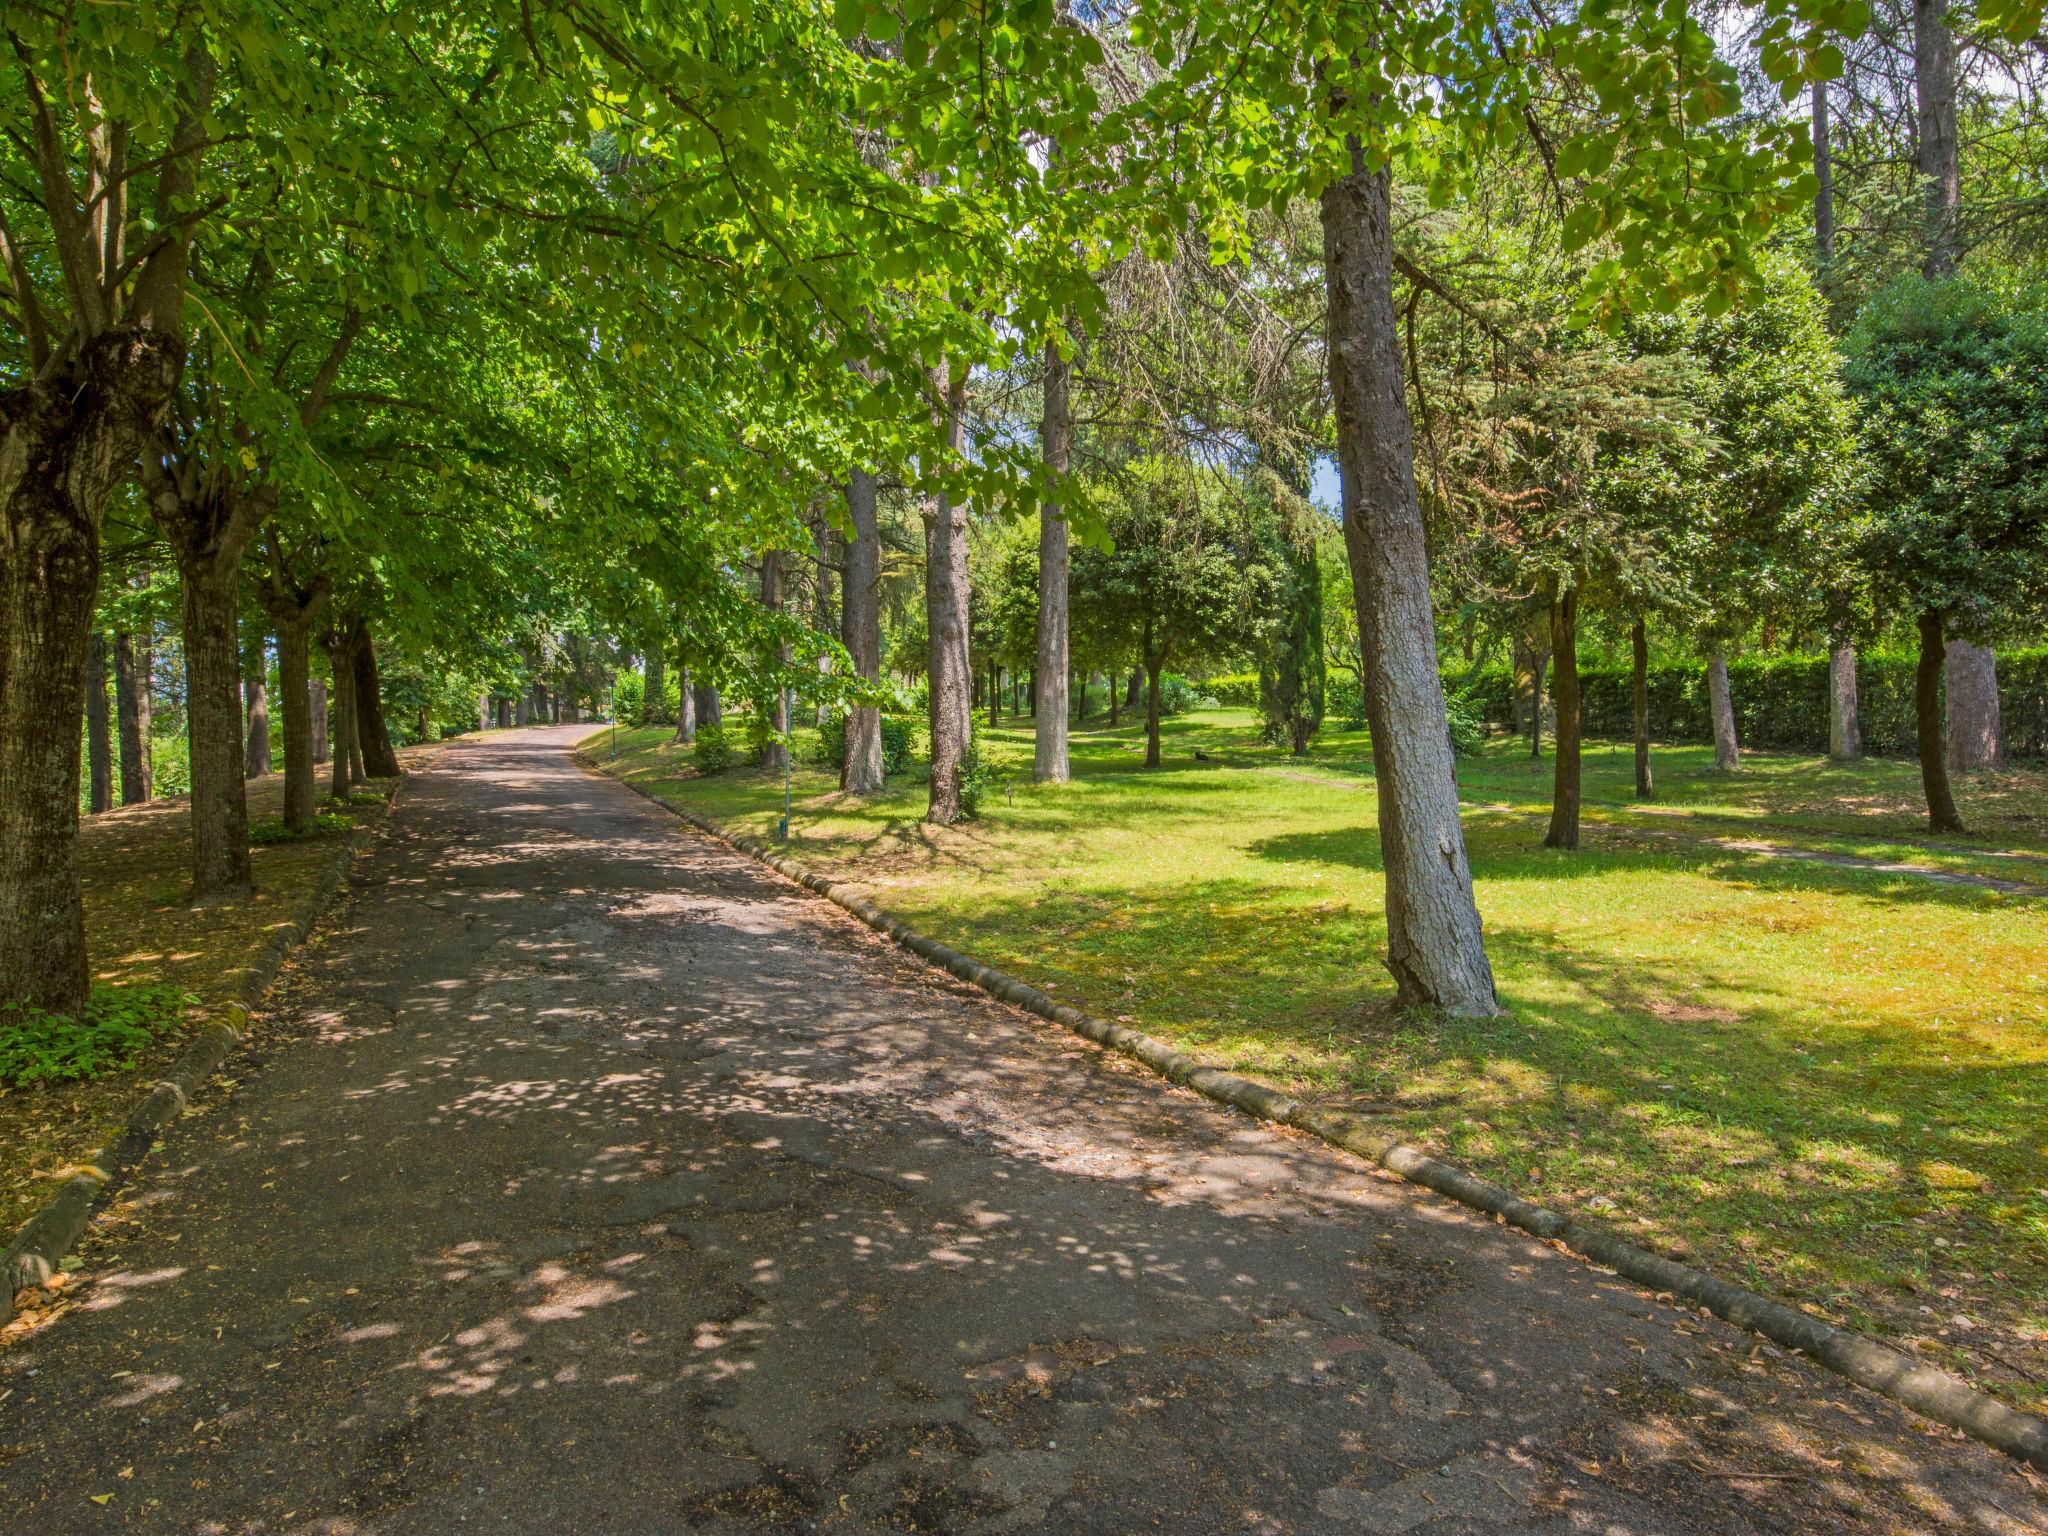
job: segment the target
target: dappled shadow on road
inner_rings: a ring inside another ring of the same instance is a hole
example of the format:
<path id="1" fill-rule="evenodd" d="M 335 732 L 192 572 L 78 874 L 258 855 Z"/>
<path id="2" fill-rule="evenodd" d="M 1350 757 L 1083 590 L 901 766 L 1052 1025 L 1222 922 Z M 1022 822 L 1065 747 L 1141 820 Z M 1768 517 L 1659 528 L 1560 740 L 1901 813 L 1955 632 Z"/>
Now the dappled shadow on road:
<path id="1" fill-rule="evenodd" d="M 213 1157 L 162 1181 L 165 1210 L 247 1202 L 241 1223 L 185 1231 L 180 1284 L 114 1286 L 96 1326 L 53 1330 L 34 1389 L 54 1436 L 11 1465 L 45 1530 L 86 1528 L 78 1465 L 132 1465 L 123 1500 L 159 1499 L 186 1530 L 376 1533 L 435 1529 L 786 1531 L 810 1530 L 1279 1532 L 1572 1522 L 1609 1532 L 2020 1530 L 1997 1506 L 2026 1492 L 1986 1458 L 1916 1436 L 1883 1404 L 1831 1405 L 1836 1385 L 1531 1242 L 1389 1184 L 1303 1140 L 1217 1109 L 927 971 L 818 902 L 604 786 L 566 776 L 539 732 L 421 786 L 358 903 L 313 957 L 291 1001 L 304 1035 L 250 1087 Z M 94 1437 L 95 1458 L 67 1458 L 66 1435 Z"/>

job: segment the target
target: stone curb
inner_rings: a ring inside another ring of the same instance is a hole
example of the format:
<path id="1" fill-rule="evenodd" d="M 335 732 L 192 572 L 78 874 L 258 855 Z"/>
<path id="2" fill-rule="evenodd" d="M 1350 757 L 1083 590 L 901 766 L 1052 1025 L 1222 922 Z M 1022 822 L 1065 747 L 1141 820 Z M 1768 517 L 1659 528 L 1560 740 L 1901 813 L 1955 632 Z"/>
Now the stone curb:
<path id="1" fill-rule="evenodd" d="M 246 1036 L 250 1013 L 273 983 L 287 955 L 307 937 L 336 894 L 347 871 L 391 814 L 408 780 L 402 774 L 379 811 L 359 826 L 321 875 L 300 911 L 272 935 L 241 982 L 239 999 L 215 1007 L 167 1073 L 138 1104 L 93 1166 L 69 1178 L 51 1199 L 19 1228 L 0 1254 L 0 1326 L 12 1319 L 14 1292 L 46 1283 L 83 1233 L 100 1199 L 120 1187 L 155 1146 L 160 1130 L 183 1112 L 226 1057 Z"/>
<path id="2" fill-rule="evenodd" d="M 1007 975 L 917 933 L 851 890 L 820 876 L 757 842 L 616 777 L 617 781 L 691 825 L 831 901 L 876 931 L 956 977 L 996 997 L 1141 1062 L 1167 1079 L 1263 1120 L 1297 1128 L 1411 1182 L 1498 1218 L 1652 1290 L 1693 1301 L 1726 1321 L 1814 1359 L 1829 1370 L 2048 1472 L 2048 1419 L 2013 1408 L 1948 1373 L 1889 1347 L 1568 1218 L 1373 1129 L 1365 1117 L 1317 1109 L 1262 1083 L 1202 1063 L 1140 1031 L 1089 1016 Z"/>

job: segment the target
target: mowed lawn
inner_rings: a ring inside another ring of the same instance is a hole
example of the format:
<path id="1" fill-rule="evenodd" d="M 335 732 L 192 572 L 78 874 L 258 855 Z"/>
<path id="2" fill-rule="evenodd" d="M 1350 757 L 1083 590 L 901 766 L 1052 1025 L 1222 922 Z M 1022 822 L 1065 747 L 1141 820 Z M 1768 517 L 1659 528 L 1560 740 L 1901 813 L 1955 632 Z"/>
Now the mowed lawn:
<path id="1" fill-rule="evenodd" d="M 1307 759 L 1263 748 L 1248 714 L 1213 710 L 1167 723 L 1167 765 L 1147 773 L 1135 730 L 1078 732 L 1071 785 L 1032 787 L 1028 721 L 981 728 L 984 754 L 1004 777 L 974 824 L 928 829 L 919 769 L 866 804 L 837 794 L 832 770 L 798 758 L 791 850 L 814 867 L 854 881 L 915 927 L 1076 1003 L 1306 1096 L 1382 1115 L 1408 1137 L 1554 1206 L 1609 1221 L 1641 1240 L 1855 1325 L 1882 1331 L 2020 1401 L 2048 1399 L 2048 899 L 1774 858 L 1726 843 L 1759 841 L 2048 883 L 2048 773 L 2018 772 L 1965 782 L 1959 797 L 1973 837 L 1922 846 L 1913 763 L 1855 765 L 1753 754 L 1742 777 L 1715 775 L 1706 748 L 1658 749 L 1659 801 L 1636 810 L 1627 747 L 1588 748 L 1586 846 L 1575 855 L 1541 850 L 1551 764 L 1504 740 L 1461 767 L 1467 836 L 1505 1016 L 1462 1022 L 1396 1012 L 1384 968 L 1381 875 L 1365 737 L 1327 730 Z M 781 811 L 782 779 L 744 768 L 701 779 L 663 728 L 597 736 L 583 746 L 590 762 L 733 827 L 769 836 Z"/>

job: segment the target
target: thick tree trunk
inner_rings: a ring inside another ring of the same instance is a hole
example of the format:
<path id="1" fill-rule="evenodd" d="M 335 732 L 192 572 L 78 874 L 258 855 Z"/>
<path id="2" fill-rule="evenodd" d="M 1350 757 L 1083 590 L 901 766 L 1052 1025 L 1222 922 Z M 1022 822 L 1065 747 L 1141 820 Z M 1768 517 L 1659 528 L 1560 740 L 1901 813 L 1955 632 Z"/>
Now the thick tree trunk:
<path id="1" fill-rule="evenodd" d="M 383 710 L 378 668 L 373 640 L 366 621 L 357 619 L 352 649 L 355 673 L 355 705 L 356 737 L 361 753 L 363 770 L 367 776 L 379 778 L 396 777 L 401 773 Z"/>
<path id="2" fill-rule="evenodd" d="M 309 680 L 310 712 L 312 735 L 311 760 L 315 765 L 329 762 L 329 686 L 325 679 L 314 677 Z"/>
<path id="3" fill-rule="evenodd" d="M 1067 783 L 1071 774 L 1067 690 L 1070 671 L 1069 528 L 1062 506 L 1050 502 L 1040 509 L 1038 610 L 1034 686 L 1034 782 Z M 1048 469 L 1064 476 L 1071 462 L 1071 366 L 1050 342 L 1046 348 L 1044 394 L 1041 428 L 1042 454 Z"/>
<path id="4" fill-rule="evenodd" d="M 1426 539 L 1413 479 L 1413 447 L 1392 293 L 1393 254 L 1388 173 L 1368 172 L 1355 145 L 1351 173 L 1324 190 L 1321 201 L 1328 310 L 1326 335 L 1345 501 L 1344 528 L 1361 640 L 1361 678 L 1373 743 L 1381 847 L 1386 876 L 1387 962 L 1403 1002 L 1468 1015 L 1493 1015 L 1498 1007 L 1467 863 L 1435 643 Z"/>
<path id="5" fill-rule="evenodd" d="M 847 501 L 853 536 L 845 546 L 842 574 L 841 639 L 857 676 L 870 682 L 879 681 L 881 649 L 878 590 L 880 557 L 875 476 L 858 470 L 848 478 Z M 880 793 L 885 786 L 885 768 L 879 707 L 863 704 L 849 710 L 840 786 L 849 793 L 864 795 Z"/>
<path id="6" fill-rule="evenodd" d="M 100 567 L 100 525 L 104 507 L 169 400 L 181 358 L 176 336 L 147 329 L 107 333 L 87 341 L 55 377 L 0 391 L 0 1002 L 22 1002 L 56 1013 L 77 1014 L 87 1002 L 88 977 L 77 853 L 81 757 L 79 733 L 83 716 L 88 644 Z"/>
<path id="7" fill-rule="evenodd" d="M 1718 645 L 1709 649 L 1707 667 L 1711 723 L 1715 749 L 1715 767 L 1717 771 L 1734 772 L 1741 770 L 1741 755 L 1724 652 Z"/>
<path id="8" fill-rule="evenodd" d="M 1916 742 L 1931 830 L 1944 833 L 1960 833 L 1965 830 L 1952 795 L 1942 742 L 1942 689 L 1944 665 L 1943 622 L 1939 612 L 1925 610 L 1918 619 L 1920 645 L 1916 680 Z"/>
<path id="9" fill-rule="evenodd" d="M 689 669 L 686 665 L 679 668 L 679 705 L 677 726 L 672 740 L 674 744 L 689 745 L 694 742 L 696 733 L 696 697 L 690 677 Z"/>
<path id="10" fill-rule="evenodd" d="M 715 682 L 706 681 L 695 686 L 697 724 L 700 729 L 719 726 L 723 723 L 719 691 Z"/>
<path id="11" fill-rule="evenodd" d="M 89 803 L 91 812 L 96 814 L 109 810 L 112 804 L 112 760 L 107 693 L 108 673 L 108 643 L 105 633 L 95 629 L 90 636 L 85 700 Z"/>
<path id="12" fill-rule="evenodd" d="M 151 797 L 152 648 L 146 637 L 122 630 L 115 635 L 114 664 L 122 804 L 146 803 Z"/>
<path id="13" fill-rule="evenodd" d="M 666 674 L 664 648 L 658 643 L 650 647 L 645 659 L 643 675 L 643 702 L 639 724 L 648 725 L 656 723 L 665 703 Z"/>
<path id="14" fill-rule="evenodd" d="M 932 498 L 926 513 L 926 561 L 925 588 L 929 645 L 929 710 L 931 758 L 927 822 L 950 826 L 963 815 L 960 780 L 963 759 L 971 738 L 972 674 L 969 653 L 969 586 L 966 510 L 943 491 Z M 947 441 L 956 454 L 963 445 L 965 372 L 949 377 L 943 369 L 934 372 L 934 383 L 945 399 Z"/>
<path id="15" fill-rule="evenodd" d="M 1555 742 L 1553 809 L 1543 846 L 1575 851 L 1579 844 L 1581 792 L 1581 701 L 1576 652 L 1576 629 L 1579 595 L 1576 588 L 1567 587 L 1554 597 L 1550 606 L 1551 649 L 1554 660 Z"/>
<path id="16" fill-rule="evenodd" d="M 778 772 L 784 770 L 788 763 L 787 731 L 789 727 L 787 690 L 778 681 L 767 704 L 771 735 L 762 752 L 762 765 Z M 760 601 L 770 612 L 779 615 L 784 609 L 784 557 L 781 551 L 770 550 L 762 553 L 760 568 Z M 790 659 L 790 647 L 779 643 L 775 649 L 776 660 L 786 667 Z"/>
<path id="17" fill-rule="evenodd" d="M 1848 640 L 1839 640 L 1830 648 L 1829 755 L 1837 761 L 1851 761 L 1862 758 L 1863 752 L 1859 713 L 1859 700 L 1856 649 Z"/>
<path id="18" fill-rule="evenodd" d="M 1634 618 L 1631 636 L 1632 684 L 1634 740 L 1635 798 L 1645 800 L 1654 798 L 1654 783 L 1650 753 L 1649 710 L 1647 679 L 1648 653 L 1645 620 L 1639 615 Z"/>
<path id="19" fill-rule="evenodd" d="M 245 662 L 243 693 L 245 720 L 245 778 L 256 778 L 272 770 L 269 716 L 266 673 L 267 667 L 263 637 L 259 630 Z"/>
<path id="20" fill-rule="evenodd" d="M 310 671 L 310 624 L 307 616 L 292 617 L 273 613 L 277 639 L 284 756 L 284 793 L 283 816 L 286 828 L 294 832 L 310 829 L 316 816 L 317 778 L 314 748 L 314 717 Z"/>
<path id="21" fill-rule="evenodd" d="M 2003 768 L 2002 727 L 1994 650 L 1961 640 L 1948 640 L 1945 657 L 1945 685 L 1947 732 L 1947 762 L 1952 773 Z"/>
<path id="22" fill-rule="evenodd" d="M 1914 53 L 1917 139 L 1916 166 L 1923 182 L 1924 208 L 1923 273 L 1932 279 L 1952 274 L 1958 258 L 1960 186 L 1957 122 L 1957 79 L 1954 40 L 1948 20 L 1950 0 L 1914 0 Z"/>
<path id="23" fill-rule="evenodd" d="M 515 705 L 514 725 L 524 727 L 531 722 L 532 716 L 530 700 L 526 693 L 522 692 L 517 698 Z"/>
<path id="24" fill-rule="evenodd" d="M 254 890 L 248 831 L 237 600 L 241 550 L 229 561 L 210 546 L 173 539 L 179 558 L 182 592 L 182 621 L 186 668 L 193 891 L 195 899 L 206 901 L 240 897 Z"/>
<path id="25" fill-rule="evenodd" d="M 354 707 L 355 684 L 349 637 L 344 629 L 329 630 L 325 643 L 332 675 L 331 706 L 331 761 L 330 792 L 336 800 L 347 800 L 353 785 L 361 776 L 357 769 L 360 753 L 356 750 Z"/>

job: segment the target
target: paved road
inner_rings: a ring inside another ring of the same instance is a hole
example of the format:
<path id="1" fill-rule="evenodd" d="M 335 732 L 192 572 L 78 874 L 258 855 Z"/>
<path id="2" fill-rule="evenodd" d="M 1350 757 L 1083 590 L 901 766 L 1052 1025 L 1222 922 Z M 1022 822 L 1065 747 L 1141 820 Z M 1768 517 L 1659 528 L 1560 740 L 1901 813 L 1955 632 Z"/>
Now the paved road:
<path id="1" fill-rule="evenodd" d="M 417 776 L 343 909 L 295 970 L 233 1092 L 175 1129 L 160 1166 L 92 1245 L 77 1306 L 0 1357 L 0 1530 L 45 1533 L 829 1532 L 1302 1533 L 2038 1531 L 2048 1512 L 2017 1467 L 1715 1323 L 1670 1308 L 1543 1246 L 1353 1167 L 1314 1143 L 1231 1115 L 933 974 L 842 916 L 568 760 L 574 728 L 544 728 L 454 745 Z"/>

